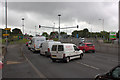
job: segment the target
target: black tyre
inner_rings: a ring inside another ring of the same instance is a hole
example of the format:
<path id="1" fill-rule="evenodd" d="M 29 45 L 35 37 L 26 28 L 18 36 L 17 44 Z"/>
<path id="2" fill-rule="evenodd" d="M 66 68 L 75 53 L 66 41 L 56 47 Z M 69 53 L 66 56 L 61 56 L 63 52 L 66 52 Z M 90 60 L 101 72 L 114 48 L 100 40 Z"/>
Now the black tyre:
<path id="1" fill-rule="evenodd" d="M 91 51 L 94 53 L 95 53 L 95 51 Z"/>
<path id="2" fill-rule="evenodd" d="M 80 53 L 80 59 L 84 58 L 83 57 L 82 53 L 81 55 Z"/>
<path id="3" fill-rule="evenodd" d="M 56 62 L 56 60 L 54 59 L 52 59 L 52 62 Z"/>
<path id="4" fill-rule="evenodd" d="M 85 49 L 83 49 L 83 53 L 85 53 Z"/>
<path id="5" fill-rule="evenodd" d="M 66 57 L 65 61 L 63 62 L 67 63 L 70 62 L 70 57 Z"/>

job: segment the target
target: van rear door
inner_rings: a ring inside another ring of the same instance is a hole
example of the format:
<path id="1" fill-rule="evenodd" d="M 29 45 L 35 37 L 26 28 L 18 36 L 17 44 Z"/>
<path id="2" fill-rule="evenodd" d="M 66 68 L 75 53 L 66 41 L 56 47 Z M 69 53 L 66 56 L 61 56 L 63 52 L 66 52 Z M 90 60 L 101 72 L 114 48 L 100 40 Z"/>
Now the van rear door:
<path id="1" fill-rule="evenodd" d="M 63 45 L 58 45 L 57 54 L 57 58 L 63 58 L 64 50 L 64 49 Z"/>
<path id="2" fill-rule="evenodd" d="M 64 50 L 63 45 L 53 45 L 52 50 L 52 55 L 51 53 L 52 58 L 63 58 L 63 52 Z"/>

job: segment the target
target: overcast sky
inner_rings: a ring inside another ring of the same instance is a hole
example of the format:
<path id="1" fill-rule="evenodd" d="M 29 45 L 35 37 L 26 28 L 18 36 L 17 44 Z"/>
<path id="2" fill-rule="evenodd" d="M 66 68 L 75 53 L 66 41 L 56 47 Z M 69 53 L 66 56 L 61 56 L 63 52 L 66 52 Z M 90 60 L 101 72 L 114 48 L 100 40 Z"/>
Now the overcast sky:
<path id="1" fill-rule="evenodd" d="M 17 27 L 18 28 L 22 29 L 22 17 L 26 18 L 25 19 L 25 33 L 31 33 L 33 36 L 35 33 L 35 25 L 37 33 L 42 34 L 42 32 L 47 32 L 49 33 L 54 30 L 52 29 L 42 28 L 38 28 L 38 26 L 39 24 L 45 26 L 54 26 L 54 22 L 55 23 L 55 27 L 58 28 L 58 23 L 59 17 L 58 19 L 58 14 L 61 14 L 60 20 L 61 22 L 61 27 L 70 27 L 74 26 L 79 25 L 79 28 L 63 30 L 62 29 L 60 30 L 66 32 L 69 34 L 74 30 L 81 30 L 85 28 L 88 28 L 91 33 L 91 31 L 96 32 L 98 32 L 103 30 L 103 18 L 104 20 L 104 30 L 109 31 L 118 31 L 118 2 L 8 2 L 8 27 L 12 28 L 12 29 Z M 5 16 L 4 5 L 5 7 L 4 2 L 2 2 L 0 7 L 0 11 L 3 12 L 0 16 L 1 17 L 0 22 L 0 28 L 5 28 L 4 21 L 5 21 L 4 16 Z M 56 28 L 55 31 L 58 31 Z M 102 20 L 99 20 L 100 19 Z"/>

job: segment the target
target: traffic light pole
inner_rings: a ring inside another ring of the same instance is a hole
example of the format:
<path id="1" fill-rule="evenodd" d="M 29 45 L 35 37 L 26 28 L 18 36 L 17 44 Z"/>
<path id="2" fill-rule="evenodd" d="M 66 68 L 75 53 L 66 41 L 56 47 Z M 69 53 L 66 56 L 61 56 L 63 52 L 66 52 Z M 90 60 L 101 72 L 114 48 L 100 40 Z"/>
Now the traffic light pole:
<path id="1" fill-rule="evenodd" d="M 119 41 L 118 42 L 120 47 L 120 14 L 119 16 Z M 119 15 L 120 13 L 120 2 L 119 0 L 118 6 L 119 10 Z"/>
<path id="2" fill-rule="evenodd" d="M 7 29 L 7 0 L 5 2 L 5 21 L 6 27 Z M 7 51 L 8 39 L 7 35 L 5 40 L 6 40 L 6 51 Z M 7 30 L 6 29 L 6 34 L 7 34 Z"/>

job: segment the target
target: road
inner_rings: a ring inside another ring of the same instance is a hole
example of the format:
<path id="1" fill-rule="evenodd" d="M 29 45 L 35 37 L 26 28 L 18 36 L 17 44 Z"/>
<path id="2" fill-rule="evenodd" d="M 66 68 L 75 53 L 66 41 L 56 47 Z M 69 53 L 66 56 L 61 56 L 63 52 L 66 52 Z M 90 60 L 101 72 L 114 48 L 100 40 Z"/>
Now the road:
<path id="1" fill-rule="evenodd" d="M 95 76 L 95 75 L 99 74 L 103 73 L 102 74 L 106 72 L 118 64 L 118 57 L 114 55 L 105 54 L 97 52 L 95 53 L 85 53 L 83 58 L 82 60 L 80 59 L 73 60 L 68 63 L 64 63 L 60 61 L 54 63 L 50 60 L 51 59 L 44 56 L 39 55 L 39 51 L 38 53 L 33 53 L 32 51 L 28 50 L 26 46 L 24 44 L 23 49 L 23 51 L 25 55 L 25 56 L 31 64 L 38 75 L 42 75 L 47 78 L 94 78 Z"/>

